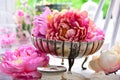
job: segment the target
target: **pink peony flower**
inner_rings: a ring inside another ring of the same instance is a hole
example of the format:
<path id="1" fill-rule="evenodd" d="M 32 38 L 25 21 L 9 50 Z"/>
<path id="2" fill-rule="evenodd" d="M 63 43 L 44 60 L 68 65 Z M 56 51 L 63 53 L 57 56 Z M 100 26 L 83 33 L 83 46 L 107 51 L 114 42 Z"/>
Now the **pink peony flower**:
<path id="1" fill-rule="evenodd" d="M 49 62 L 49 57 L 37 50 L 33 47 L 29 46 L 22 46 L 20 47 L 14 51 L 13 52 L 11 51 L 6 51 L 2 58 L 2 60 L 0 64 L 0 70 L 3 72 L 12 76 L 19 76 L 19 77 L 23 76 L 34 77 L 32 78 L 37 77 L 41 77 L 41 74 L 37 72 L 37 67 L 40 66 L 47 66 Z"/>
<path id="2" fill-rule="evenodd" d="M 60 12 L 58 11 L 54 11 L 52 12 L 48 9 L 46 9 L 45 12 L 38 17 L 35 17 L 34 23 L 35 27 L 32 32 L 33 36 L 37 37 L 41 37 L 53 40 L 70 41 L 88 41 L 103 40 L 104 38 L 104 34 L 102 30 L 97 27 L 96 26 L 92 20 L 88 18 L 88 13 L 85 11 L 80 12 L 79 10 L 64 10 Z"/>
<path id="3" fill-rule="evenodd" d="M 88 16 L 87 12 L 83 11 L 85 12 L 81 12 L 76 10 L 77 11 L 73 10 L 74 11 L 70 10 L 69 11 L 57 12 L 52 15 L 50 20 L 49 21 L 48 29 L 47 31 L 46 38 L 54 40 L 70 41 L 84 41 L 86 39 L 89 25 L 89 20 L 87 16 Z"/>
<path id="4" fill-rule="evenodd" d="M 39 16 L 35 16 L 34 18 L 34 22 L 33 23 L 35 27 L 33 28 L 32 33 L 34 36 L 39 37 L 45 37 L 46 31 L 47 27 L 48 28 L 47 24 L 48 22 L 47 18 L 48 20 L 48 16 L 51 12 L 49 8 L 47 7 L 46 7 L 44 12 Z"/>
<path id="5" fill-rule="evenodd" d="M 22 24 L 23 20 L 24 22 L 25 15 L 24 11 L 20 10 L 18 10 L 15 15 L 16 23 L 18 24 Z"/>
<path id="6" fill-rule="evenodd" d="M 90 41 L 103 40 L 104 38 L 104 34 L 103 30 L 99 29 L 101 28 L 96 27 L 96 26 L 92 20 L 90 20 L 89 23 L 88 33 L 87 36 L 86 41 Z"/>
<path id="7" fill-rule="evenodd" d="M 6 46 L 10 46 L 15 43 L 16 39 L 16 35 L 12 33 L 6 33 L 8 34 L 4 34 L 0 36 L 1 38 L 0 39 L 0 43 L 2 47 Z"/>
<path id="8" fill-rule="evenodd" d="M 18 12 L 18 16 L 22 17 L 23 15 L 24 17 L 24 12 L 19 10 Z"/>

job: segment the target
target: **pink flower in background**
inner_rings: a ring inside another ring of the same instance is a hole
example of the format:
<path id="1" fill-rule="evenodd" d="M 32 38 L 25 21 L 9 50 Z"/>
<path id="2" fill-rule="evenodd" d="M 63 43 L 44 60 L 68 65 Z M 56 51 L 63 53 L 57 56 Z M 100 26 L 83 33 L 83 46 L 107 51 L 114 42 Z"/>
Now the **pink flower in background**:
<path id="1" fill-rule="evenodd" d="M 19 10 L 18 12 L 18 16 L 22 17 L 23 15 L 24 17 L 24 12 Z"/>
<path id="2" fill-rule="evenodd" d="M 18 25 L 16 31 L 17 29 L 17 31 L 16 35 L 18 39 L 17 39 L 20 43 L 24 41 L 29 41 L 30 35 L 28 31 L 21 29 L 24 27 L 22 25 Z"/>
<path id="3" fill-rule="evenodd" d="M 1 37 L 0 40 L 1 47 L 8 46 L 10 46 L 16 42 L 16 35 L 12 33 L 6 33 L 8 34 L 4 34 L 0 36 Z"/>
<path id="4" fill-rule="evenodd" d="M 32 17 L 27 13 L 21 10 L 17 10 L 19 11 L 16 11 L 15 16 L 15 18 L 17 25 L 25 23 L 23 24 L 27 25 L 31 25 L 32 23 Z"/>
<path id="5" fill-rule="evenodd" d="M 15 15 L 16 19 L 16 23 L 18 24 L 22 24 L 22 23 L 24 20 L 25 15 L 24 11 L 20 10 L 18 10 Z"/>
<path id="6" fill-rule="evenodd" d="M 47 31 L 46 38 L 54 40 L 70 41 L 84 41 L 86 38 L 88 30 L 89 25 L 89 21 L 87 12 L 83 11 L 85 12 L 81 12 L 76 10 L 77 11 L 73 10 L 74 11 L 70 10 L 68 11 L 57 12 L 52 15 L 50 20 L 49 21 L 48 29 Z"/>
<path id="7" fill-rule="evenodd" d="M 32 15 L 31 15 L 28 13 L 21 10 L 17 10 L 19 11 L 16 11 L 15 16 L 17 28 L 16 26 L 16 36 L 20 44 L 21 42 L 24 43 L 25 41 L 29 42 L 31 33 L 32 23 Z"/>
<path id="8" fill-rule="evenodd" d="M 48 24 L 48 16 L 50 15 L 51 11 L 48 7 L 46 7 L 44 12 L 39 16 L 35 16 L 34 18 L 34 22 L 33 23 L 35 27 L 33 28 L 32 33 L 34 36 L 39 37 L 45 37 L 46 33 L 46 31 L 48 27 L 47 22 Z"/>
<path id="9" fill-rule="evenodd" d="M 37 50 L 33 47 L 29 46 L 22 46 L 20 47 L 14 51 L 13 52 L 11 51 L 6 51 L 2 58 L 2 60 L 0 64 L 0 70 L 3 72 L 12 76 L 17 76 L 21 77 L 19 76 L 23 76 L 34 77 L 32 78 L 37 77 L 41 77 L 41 74 L 37 72 L 37 67 L 40 66 L 48 66 L 49 61 L 49 57 L 47 56 L 43 53 Z"/>
<path id="10" fill-rule="evenodd" d="M 26 14 L 25 19 L 24 21 L 26 25 L 31 25 L 32 23 L 31 16 L 28 14 Z"/>

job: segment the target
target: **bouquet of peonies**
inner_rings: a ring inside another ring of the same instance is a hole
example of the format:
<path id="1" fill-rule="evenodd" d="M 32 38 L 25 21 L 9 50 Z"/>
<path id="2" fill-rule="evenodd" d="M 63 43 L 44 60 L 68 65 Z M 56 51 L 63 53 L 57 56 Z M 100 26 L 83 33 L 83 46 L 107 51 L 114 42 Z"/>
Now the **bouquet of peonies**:
<path id="1" fill-rule="evenodd" d="M 33 36 L 37 37 L 46 38 L 52 40 L 70 41 L 74 41 L 78 42 L 83 41 L 90 41 L 103 40 L 104 38 L 104 33 L 100 28 L 96 27 L 96 26 L 93 21 L 89 18 L 88 17 L 88 13 L 86 11 L 82 11 L 82 12 L 78 10 L 62 10 L 61 12 L 54 10 L 56 11 L 52 11 L 47 7 L 46 7 L 44 12 L 39 16 L 35 16 L 33 24 L 34 24 L 34 27 L 32 31 Z"/>
<path id="2" fill-rule="evenodd" d="M 4 55 L 2 57 L 0 65 L 0 70 L 5 73 L 10 75 L 16 78 L 15 80 L 19 80 L 18 78 L 24 78 L 20 80 L 29 80 L 31 79 L 34 80 L 34 78 L 40 78 L 41 76 L 42 75 L 38 72 L 37 71 L 37 67 L 42 66 L 48 66 L 49 61 L 49 57 L 44 54 L 40 51 L 36 50 L 34 47 L 28 46 L 22 46 L 20 47 L 14 51 L 6 51 Z"/>
<path id="3" fill-rule="evenodd" d="M 23 41 L 29 40 L 31 32 L 32 24 L 32 18 L 29 14 L 24 12 L 25 11 L 19 10 L 15 13 L 16 24 L 17 24 L 16 32 L 17 34 L 16 35 L 18 39 L 18 40 Z"/>

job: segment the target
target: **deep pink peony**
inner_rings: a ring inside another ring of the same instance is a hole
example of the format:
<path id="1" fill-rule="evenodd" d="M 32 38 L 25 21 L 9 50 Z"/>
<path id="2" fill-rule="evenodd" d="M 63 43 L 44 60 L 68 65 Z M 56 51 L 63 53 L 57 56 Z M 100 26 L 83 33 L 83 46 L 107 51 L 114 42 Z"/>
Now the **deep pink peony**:
<path id="1" fill-rule="evenodd" d="M 33 47 L 29 46 L 22 46 L 20 47 L 14 51 L 13 52 L 11 51 L 6 51 L 2 58 L 2 60 L 0 64 L 0 70 L 3 72 L 12 76 L 17 76 L 19 77 L 24 76 L 33 77 L 31 78 L 37 77 L 41 77 L 41 74 L 37 72 L 37 67 L 40 66 L 47 66 L 49 62 L 49 57 L 37 50 Z"/>
<path id="2" fill-rule="evenodd" d="M 86 39 L 89 25 L 89 21 L 87 12 L 83 11 L 85 12 L 81 12 L 76 10 L 71 10 L 67 11 L 67 10 L 65 11 L 59 12 L 55 12 L 53 13 L 55 14 L 51 15 L 51 19 L 49 19 L 49 23 L 47 32 L 46 37 L 46 38 L 54 40 L 70 41 L 84 41 Z"/>
<path id="3" fill-rule="evenodd" d="M 58 11 L 54 11 L 52 12 L 48 9 L 46 9 L 45 12 L 38 17 L 34 19 L 35 28 L 33 30 L 33 36 L 38 37 L 44 36 L 42 37 L 53 40 L 70 41 L 90 41 L 103 40 L 104 38 L 104 34 L 102 30 L 100 28 L 96 27 L 96 26 L 92 20 L 88 17 L 88 13 L 86 11 L 82 11 L 82 12 L 78 10 L 64 10 L 60 12 Z"/>

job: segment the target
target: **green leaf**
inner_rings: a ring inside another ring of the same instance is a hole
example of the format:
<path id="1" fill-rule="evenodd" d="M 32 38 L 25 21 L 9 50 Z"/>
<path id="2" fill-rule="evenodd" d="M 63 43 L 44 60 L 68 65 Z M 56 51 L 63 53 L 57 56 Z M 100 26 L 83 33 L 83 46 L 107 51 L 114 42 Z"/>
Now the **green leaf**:
<path id="1" fill-rule="evenodd" d="M 28 30 L 26 28 L 26 26 L 25 22 L 22 22 L 22 30 L 24 31 Z"/>

